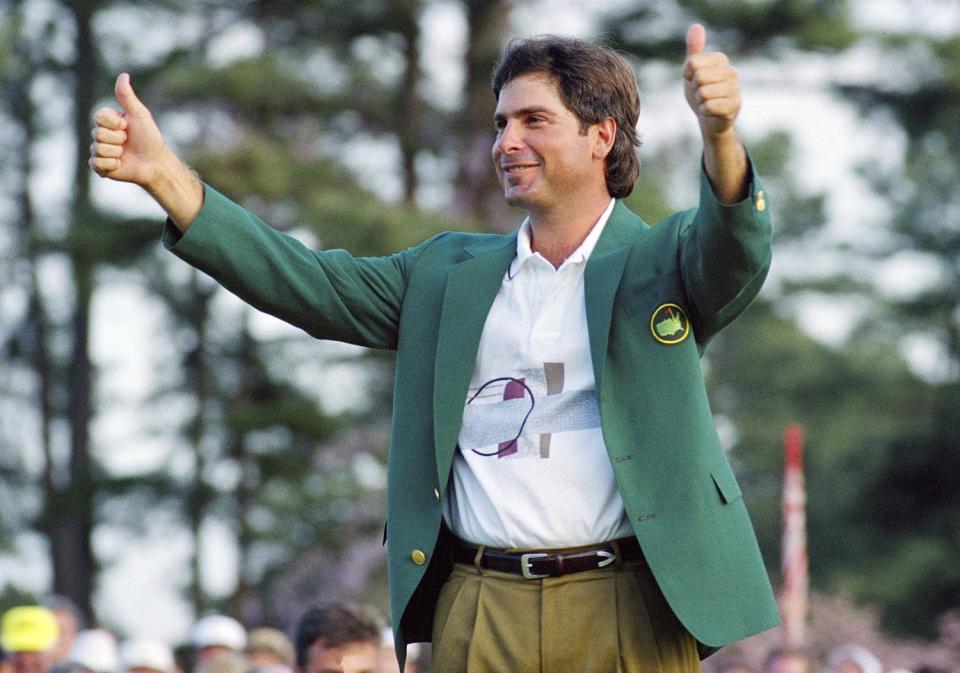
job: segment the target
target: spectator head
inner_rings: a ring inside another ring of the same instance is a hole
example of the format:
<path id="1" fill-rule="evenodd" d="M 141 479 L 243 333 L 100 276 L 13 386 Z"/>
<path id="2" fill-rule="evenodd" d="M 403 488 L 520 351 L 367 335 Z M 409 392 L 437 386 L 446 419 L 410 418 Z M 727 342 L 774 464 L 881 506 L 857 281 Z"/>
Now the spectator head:
<path id="1" fill-rule="evenodd" d="M 296 661 L 298 673 L 376 673 L 379 661 L 382 624 L 378 617 L 369 610 L 360 606 L 339 602 L 334 602 L 326 605 L 309 609 L 301 618 L 297 626 L 295 640 Z"/>
<path id="2" fill-rule="evenodd" d="M 391 628 L 387 627 L 382 629 L 381 636 L 380 666 L 376 673 L 415 673 L 419 670 L 418 661 L 421 650 L 421 643 L 412 643 L 407 645 L 405 666 L 402 672 L 400 670 L 396 655 L 394 636 Z"/>
<path id="3" fill-rule="evenodd" d="M 123 643 L 120 648 L 120 660 L 122 673 L 177 673 L 177 667 L 172 649 L 166 644 L 150 640 L 131 640 Z"/>
<path id="4" fill-rule="evenodd" d="M 52 611 L 57 621 L 59 629 L 59 640 L 51 654 L 54 662 L 66 660 L 75 638 L 79 631 L 85 627 L 85 621 L 82 613 L 74 601 L 62 595 L 53 595 L 42 601 L 43 606 Z"/>
<path id="5" fill-rule="evenodd" d="M 209 615 L 198 620 L 191 630 L 191 640 L 195 653 L 195 664 L 199 665 L 206 659 L 224 652 L 242 653 L 246 646 L 247 638 L 246 631 L 240 623 L 229 617 L 222 615 Z"/>
<path id="6" fill-rule="evenodd" d="M 764 673 L 811 673 L 812 669 L 812 663 L 808 655 L 799 649 L 789 648 L 779 648 L 771 651 L 766 658 L 763 669 Z"/>
<path id="7" fill-rule="evenodd" d="M 250 665 L 243 653 L 230 649 L 221 649 L 203 658 L 194 668 L 194 673 L 249 673 L 250 669 Z"/>
<path id="8" fill-rule="evenodd" d="M 732 660 L 730 661 L 726 661 L 718 665 L 717 670 L 718 673 L 755 673 L 753 668 L 744 662 L 737 660 Z"/>
<path id="9" fill-rule="evenodd" d="M 66 659 L 74 668 L 91 673 L 119 673 L 120 665 L 119 655 L 115 637 L 110 633 L 102 629 L 91 629 L 78 632 L 69 651 Z"/>
<path id="10" fill-rule="evenodd" d="M 827 666 L 834 673 L 882 673 L 884 667 L 875 655 L 865 648 L 858 645 L 844 645 L 833 650 L 828 657 Z"/>
<path id="11" fill-rule="evenodd" d="M 59 637 L 58 627 L 54 614 L 43 606 L 17 606 L 4 613 L 0 627 L 0 645 L 6 652 L 10 668 L 13 673 L 43 673 L 52 662 L 51 655 Z"/>
<path id="12" fill-rule="evenodd" d="M 292 644 L 285 634 L 277 629 L 266 627 L 259 627 L 250 631 L 247 642 L 246 653 L 252 667 L 256 669 L 269 668 L 276 666 L 285 666 L 291 669 L 295 662 L 294 649 Z"/>

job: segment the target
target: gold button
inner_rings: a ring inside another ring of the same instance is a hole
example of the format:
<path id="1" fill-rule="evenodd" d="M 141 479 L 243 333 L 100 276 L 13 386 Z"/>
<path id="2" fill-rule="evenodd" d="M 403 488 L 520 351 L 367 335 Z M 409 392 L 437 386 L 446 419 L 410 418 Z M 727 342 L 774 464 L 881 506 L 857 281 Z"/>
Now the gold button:
<path id="1" fill-rule="evenodd" d="M 414 563 L 418 565 L 423 565 L 426 561 L 426 556 L 423 551 L 418 549 L 414 549 L 411 554 L 411 557 Z"/>
<path id="2" fill-rule="evenodd" d="M 440 501 L 440 494 L 438 490 L 438 489 L 435 488 L 434 491 L 435 496 L 438 502 Z"/>
<path id="3" fill-rule="evenodd" d="M 755 197 L 755 206 L 757 211 L 762 212 L 766 209 L 765 193 L 761 190 L 762 191 L 758 191 Z"/>

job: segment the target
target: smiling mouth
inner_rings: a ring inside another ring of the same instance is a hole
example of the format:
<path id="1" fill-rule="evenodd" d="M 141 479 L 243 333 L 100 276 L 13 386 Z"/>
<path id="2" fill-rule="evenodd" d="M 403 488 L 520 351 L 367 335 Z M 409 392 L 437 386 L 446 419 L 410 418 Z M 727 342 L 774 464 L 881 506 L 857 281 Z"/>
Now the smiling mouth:
<path id="1" fill-rule="evenodd" d="M 517 173 L 527 169 L 534 168 L 536 167 L 536 164 L 513 164 L 511 165 L 501 166 L 501 170 L 503 173 L 508 175 Z"/>

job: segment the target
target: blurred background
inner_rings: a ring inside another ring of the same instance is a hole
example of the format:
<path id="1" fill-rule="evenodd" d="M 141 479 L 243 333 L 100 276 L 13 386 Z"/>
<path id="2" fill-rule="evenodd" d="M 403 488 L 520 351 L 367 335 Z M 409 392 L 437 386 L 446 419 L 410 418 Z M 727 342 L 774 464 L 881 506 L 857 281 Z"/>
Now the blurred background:
<path id="1" fill-rule="evenodd" d="M 124 70 L 174 148 L 214 187 L 314 247 L 345 247 L 357 254 L 387 254 L 443 229 L 510 231 L 523 216 L 503 205 L 488 158 L 493 132 L 489 74 L 507 38 L 549 32 L 601 40 L 628 55 L 641 87 L 642 176 L 628 204 L 649 222 L 696 203 L 700 148 L 696 121 L 682 97 L 684 33 L 693 20 L 706 24 L 709 49 L 726 51 L 740 72 L 744 102 L 739 128 L 764 180 L 775 225 L 774 266 L 760 299 L 708 348 L 703 363 L 720 432 L 744 490 L 775 587 L 782 587 L 784 432 L 791 423 L 802 427 L 806 492 L 804 563 L 810 571 L 803 646 L 818 659 L 844 641 L 866 644 L 890 667 L 960 669 L 960 5 L 954 0 L 604 0 L 590 5 L 564 0 L 236 0 L 0 0 L 0 610 L 56 593 L 74 600 L 88 620 L 121 634 L 181 643 L 197 617 L 214 609 L 244 622 L 286 627 L 320 598 L 347 598 L 387 608 L 383 529 L 392 355 L 321 342 L 246 307 L 158 245 L 163 215 L 139 189 L 98 179 L 87 168 L 92 112 L 112 101 L 113 79 Z M 785 636 L 778 629 L 740 645 L 732 654 L 754 665 Z"/>

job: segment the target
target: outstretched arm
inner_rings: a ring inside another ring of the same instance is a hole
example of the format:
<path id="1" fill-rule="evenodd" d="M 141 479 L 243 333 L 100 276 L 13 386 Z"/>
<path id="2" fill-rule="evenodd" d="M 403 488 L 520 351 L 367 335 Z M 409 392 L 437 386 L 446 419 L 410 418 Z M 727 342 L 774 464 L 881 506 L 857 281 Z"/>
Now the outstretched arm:
<path id="1" fill-rule="evenodd" d="M 721 52 L 706 52 L 706 32 L 701 24 L 693 24 L 686 34 L 686 59 L 683 73 L 686 99 L 696 115 L 700 126 L 704 144 L 704 166 L 718 201 L 727 204 L 737 203 L 747 196 L 749 185 L 749 174 L 746 152 L 734 129 L 734 123 L 741 107 L 739 82 L 736 70 L 731 66 L 726 55 Z"/>
<path id="2" fill-rule="evenodd" d="M 126 72 L 117 77 L 115 92 L 121 111 L 106 107 L 99 109 L 94 116 L 95 126 L 92 133 L 94 141 L 90 148 L 90 166 L 100 176 L 141 186 L 158 202 L 181 232 L 185 232 L 203 206 L 204 188 L 197 175 L 182 162 L 165 144 L 162 136 L 150 112 L 136 96 Z"/>

